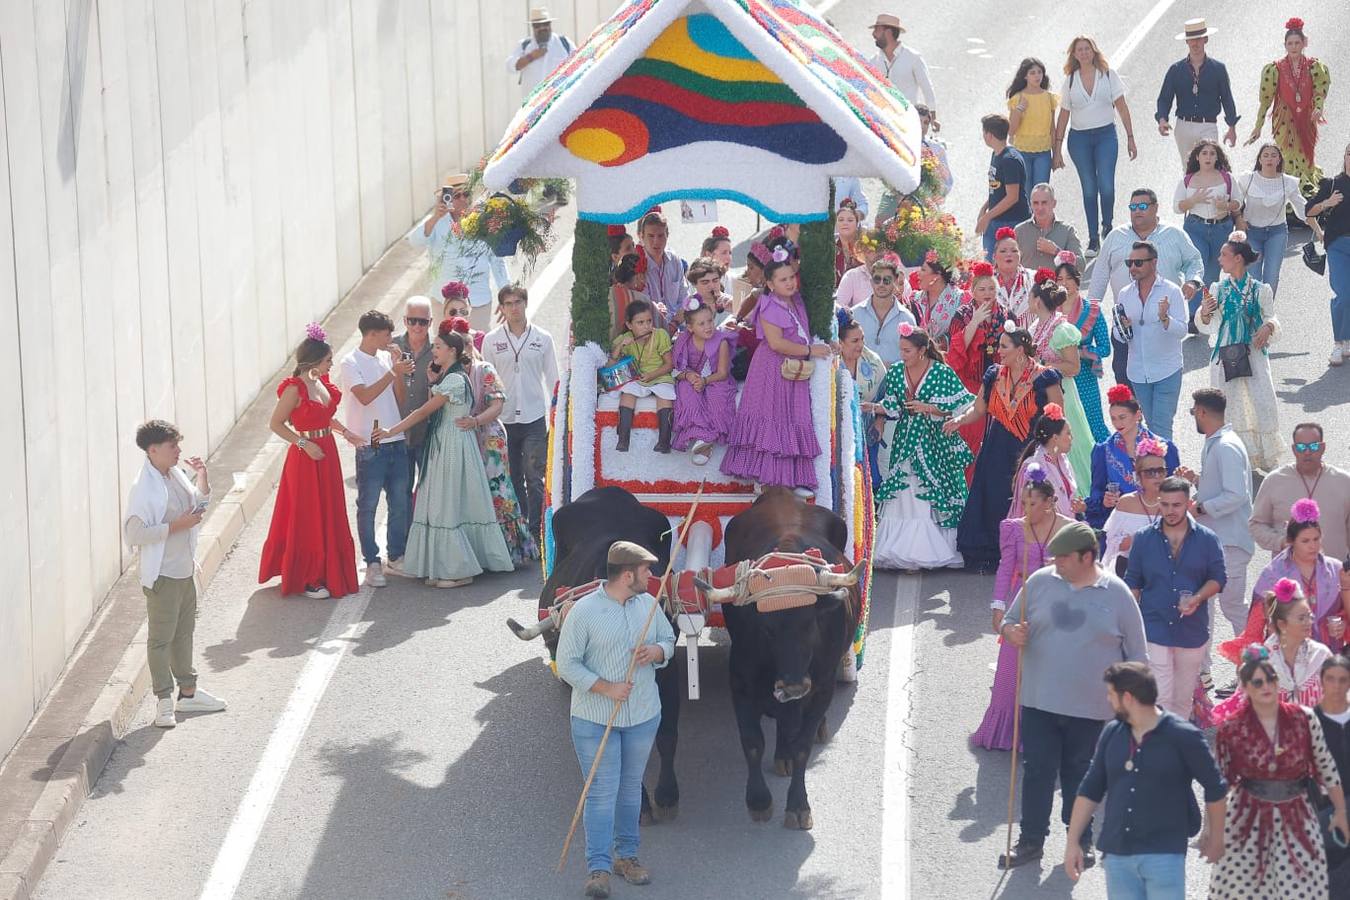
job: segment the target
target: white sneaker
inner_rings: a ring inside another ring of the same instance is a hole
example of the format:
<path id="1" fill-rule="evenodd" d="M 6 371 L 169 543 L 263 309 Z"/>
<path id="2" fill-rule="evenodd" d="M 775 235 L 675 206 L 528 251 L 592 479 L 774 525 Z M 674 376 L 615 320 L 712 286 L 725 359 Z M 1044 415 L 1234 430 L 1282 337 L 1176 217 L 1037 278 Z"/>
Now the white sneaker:
<path id="1" fill-rule="evenodd" d="M 315 588 L 306 588 L 303 592 L 306 597 L 313 599 L 327 599 L 331 597 L 330 592 L 323 585 Z"/>
<path id="2" fill-rule="evenodd" d="M 1339 366 L 1343 364 L 1345 357 L 1345 351 L 1341 343 L 1334 344 L 1327 363 L 1331 366 Z"/>
<path id="3" fill-rule="evenodd" d="M 161 728 L 172 728 L 176 726 L 175 705 L 172 695 L 157 699 L 156 715 L 154 721 L 155 726 Z"/>
<path id="4" fill-rule="evenodd" d="M 186 712 L 215 712 L 224 711 L 228 705 L 226 701 L 211 694 L 197 687 L 193 695 L 180 698 L 177 703 L 178 710 Z"/>
<path id="5" fill-rule="evenodd" d="M 392 559 L 385 563 L 383 567 L 384 574 L 405 578 L 410 577 L 403 567 L 403 557 L 396 559 Z"/>
<path id="6" fill-rule="evenodd" d="M 367 563 L 366 569 L 365 582 L 367 586 L 379 588 L 387 586 L 387 580 L 384 574 L 382 565 L 379 561 Z"/>
<path id="7" fill-rule="evenodd" d="M 693 446 L 691 451 L 693 464 L 699 466 L 705 465 L 709 462 L 712 445 L 703 441 L 699 441 Z"/>

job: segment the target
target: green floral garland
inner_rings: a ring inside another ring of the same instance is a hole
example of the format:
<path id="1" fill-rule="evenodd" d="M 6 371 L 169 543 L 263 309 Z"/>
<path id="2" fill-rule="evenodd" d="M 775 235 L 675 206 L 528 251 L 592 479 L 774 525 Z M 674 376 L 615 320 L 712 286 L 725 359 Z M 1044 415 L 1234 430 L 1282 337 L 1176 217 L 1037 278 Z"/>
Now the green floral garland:
<path id="1" fill-rule="evenodd" d="M 830 215 L 826 219 L 803 223 L 800 230 L 801 274 L 802 293 L 812 333 L 816 336 L 828 340 L 831 334 L 831 323 L 834 317 L 835 219 L 833 211 L 835 207 L 833 186 L 831 186 L 829 200 Z"/>
<path id="2" fill-rule="evenodd" d="M 579 217 L 576 223 L 572 261 L 574 280 L 571 303 L 572 330 L 576 345 L 593 342 L 608 350 L 610 325 L 609 312 L 609 265 L 610 259 L 606 225 Z"/>

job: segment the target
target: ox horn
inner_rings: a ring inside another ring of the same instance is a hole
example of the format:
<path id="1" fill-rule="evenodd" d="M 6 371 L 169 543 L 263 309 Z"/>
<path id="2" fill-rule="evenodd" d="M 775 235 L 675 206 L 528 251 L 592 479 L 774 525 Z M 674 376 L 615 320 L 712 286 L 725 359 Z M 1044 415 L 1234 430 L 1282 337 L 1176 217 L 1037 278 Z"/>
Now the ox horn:
<path id="1" fill-rule="evenodd" d="M 693 577 L 693 582 L 697 589 L 703 593 L 707 601 L 715 603 L 726 603 L 734 600 L 737 594 L 736 587 L 716 588 L 707 581 L 697 575 Z"/>
<path id="2" fill-rule="evenodd" d="M 551 612 L 549 616 L 529 626 L 522 626 L 513 618 L 508 618 L 506 623 L 514 635 L 523 641 L 530 641 L 549 631 L 556 630 L 557 624 L 554 616 Z"/>
<path id="3" fill-rule="evenodd" d="M 828 569 L 821 571 L 818 577 L 820 585 L 824 587 L 852 587 L 858 583 L 865 568 L 865 560 L 859 560 L 850 572 L 842 573 L 835 573 Z"/>

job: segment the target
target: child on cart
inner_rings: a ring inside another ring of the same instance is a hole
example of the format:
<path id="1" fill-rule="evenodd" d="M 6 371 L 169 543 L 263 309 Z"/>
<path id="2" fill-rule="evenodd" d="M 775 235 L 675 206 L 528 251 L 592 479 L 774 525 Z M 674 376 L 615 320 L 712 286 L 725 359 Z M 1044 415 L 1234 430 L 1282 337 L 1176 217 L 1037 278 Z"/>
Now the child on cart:
<path id="1" fill-rule="evenodd" d="M 677 336 L 673 349 L 677 401 L 675 415 L 674 448 L 680 450 L 691 450 L 693 464 L 702 466 L 708 462 L 714 444 L 724 444 L 735 418 L 736 383 L 731 379 L 731 352 L 735 337 L 732 333 L 715 327 L 716 307 L 700 293 L 686 300 L 683 315 L 686 328 Z"/>
<path id="2" fill-rule="evenodd" d="M 673 367 L 671 338 L 666 331 L 654 327 L 652 303 L 646 300 L 634 300 L 628 304 L 625 313 L 627 329 L 614 340 L 610 356 L 611 364 L 627 355 L 635 362 L 637 378 L 620 388 L 617 451 L 628 452 L 636 401 L 639 397 L 656 396 L 659 436 L 654 448 L 657 453 L 670 453 L 673 427 L 673 408 L 676 395 L 674 380 L 671 374 Z"/>

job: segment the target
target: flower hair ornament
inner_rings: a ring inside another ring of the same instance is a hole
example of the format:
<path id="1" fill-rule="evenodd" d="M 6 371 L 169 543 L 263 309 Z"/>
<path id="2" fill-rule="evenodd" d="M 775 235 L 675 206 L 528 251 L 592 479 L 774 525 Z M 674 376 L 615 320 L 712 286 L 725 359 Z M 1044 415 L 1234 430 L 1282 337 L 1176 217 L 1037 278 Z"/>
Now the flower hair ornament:
<path id="1" fill-rule="evenodd" d="M 1312 498 L 1302 498 L 1294 503 L 1291 508 L 1291 519 L 1300 524 L 1317 523 L 1320 519 L 1320 511 L 1319 504 Z"/>
<path id="2" fill-rule="evenodd" d="M 1289 578 L 1282 578 L 1277 581 L 1273 587 L 1273 593 L 1277 600 L 1282 603 L 1288 603 L 1301 597 L 1298 583 Z"/>
<path id="3" fill-rule="evenodd" d="M 1054 257 L 1054 262 L 1056 266 L 1068 265 L 1077 266 L 1077 256 L 1072 250 L 1062 250 Z"/>
<path id="4" fill-rule="evenodd" d="M 648 209 L 644 215 L 649 214 L 662 214 L 663 211 L 661 206 L 658 204 L 652 206 Z"/>
<path id="5" fill-rule="evenodd" d="M 994 273 L 993 265 L 985 261 L 979 261 L 972 264 L 970 268 L 970 273 L 972 278 L 983 277 L 992 277 Z"/>
<path id="6" fill-rule="evenodd" d="M 940 258 L 936 251 L 930 248 L 926 253 L 923 261 L 928 264 L 940 264 Z"/>
<path id="7" fill-rule="evenodd" d="M 1298 17 L 1291 17 L 1286 21 L 1285 26 L 1286 31 L 1297 31 L 1301 32 L 1305 24 L 1304 20 Z"/>
<path id="8" fill-rule="evenodd" d="M 910 272 L 908 276 L 908 283 L 911 289 L 917 291 L 921 289 L 918 270 L 916 269 Z"/>
<path id="9" fill-rule="evenodd" d="M 1229 235 L 1226 240 L 1233 243 L 1244 243 L 1248 242 L 1248 235 L 1244 230 L 1238 229 L 1234 229 Z"/>
<path id="10" fill-rule="evenodd" d="M 1128 385 L 1122 384 L 1117 384 L 1110 387 L 1107 391 L 1107 397 L 1110 404 L 1122 404 L 1130 402 L 1135 399 L 1133 391 Z"/>
<path id="11" fill-rule="evenodd" d="M 720 240 L 729 239 L 730 233 L 726 227 L 718 225 L 711 230 L 710 237 Z"/>
<path id="12" fill-rule="evenodd" d="M 448 300 L 453 298 L 468 299 L 470 291 L 467 284 L 460 281 L 450 281 L 445 284 L 441 291 L 443 299 Z"/>
<path id="13" fill-rule="evenodd" d="M 607 226 L 607 236 L 612 237 L 619 237 L 627 233 L 626 226 L 619 224 L 612 224 Z"/>
<path id="14" fill-rule="evenodd" d="M 305 334 L 307 339 L 322 342 L 326 342 L 327 337 L 326 332 L 318 322 L 311 322 L 305 326 Z"/>
<path id="15" fill-rule="evenodd" d="M 904 272 L 904 266 L 901 259 L 898 254 L 893 251 L 889 251 L 880 258 L 884 261 L 888 262 L 896 268 L 900 272 Z"/>
<path id="16" fill-rule="evenodd" d="M 767 243 L 773 240 L 786 237 L 786 229 L 781 225 L 775 225 L 770 229 L 765 238 L 765 242 Z"/>
<path id="17" fill-rule="evenodd" d="M 780 263 L 786 263 L 790 258 L 790 253 L 786 247 L 779 247 L 772 252 L 772 261 Z"/>
<path id="18" fill-rule="evenodd" d="M 901 322 L 898 326 L 898 332 L 901 338 L 907 338 L 914 334 L 915 330 L 916 330 L 914 325 L 908 322 Z"/>
<path id="19" fill-rule="evenodd" d="M 1040 463 L 1032 462 L 1027 465 L 1025 474 L 1028 482 L 1033 483 L 1042 483 L 1047 481 L 1049 473 Z"/>
<path id="20" fill-rule="evenodd" d="M 836 309 L 836 316 L 837 330 L 841 333 L 848 327 L 855 323 L 850 311 L 844 308 Z"/>
<path id="21" fill-rule="evenodd" d="M 998 242 L 1007 239 L 1016 239 L 1015 231 L 1012 227 L 1006 226 L 1002 226 L 996 230 L 995 237 L 995 241 Z"/>
<path id="22" fill-rule="evenodd" d="M 698 295 L 692 295 L 686 299 L 684 306 L 684 313 L 692 313 L 703 307 L 704 305 Z"/>
<path id="23" fill-rule="evenodd" d="M 1269 661 L 1270 656 L 1270 652 L 1268 648 L 1262 644 L 1257 643 L 1253 643 L 1246 646 L 1243 650 L 1241 656 L 1241 661 L 1243 664 L 1252 663 L 1264 663 Z"/>
<path id="24" fill-rule="evenodd" d="M 1065 416 L 1063 408 L 1060 404 L 1051 402 L 1045 405 L 1043 412 L 1043 416 L 1050 421 L 1063 421 Z"/>
<path id="25" fill-rule="evenodd" d="M 1136 446 L 1136 457 L 1143 456 L 1165 457 L 1166 453 L 1166 445 L 1162 441 L 1146 436 L 1138 439 Z"/>
<path id="26" fill-rule="evenodd" d="M 455 316 L 443 320 L 438 327 L 438 335 L 443 337 L 453 333 L 457 333 L 467 335 L 470 331 L 470 324 L 468 320 L 459 316 Z"/>
<path id="27" fill-rule="evenodd" d="M 846 197 L 839 201 L 837 207 L 839 210 L 846 209 L 850 209 L 856 213 L 858 208 L 857 202 L 850 197 Z"/>
<path id="28" fill-rule="evenodd" d="M 1046 282 L 1052 282 L 1057 280 L 1053 269 L 1042 267 L 1037 269 L 1034 275 L 1033 280 L 1036 285 L 1040 285 Z"/>
<path id="29" fill-rule="evenodd" d="M 1004 321 L 1002 328 L 1003 332 L 1010 335 L 1016 332 L 1018 329 L 1017 323 L 1012 318 Z"/>
<path id="30" fill-rule="evenodd" d="M 762 268 L 768 264 L 772 259 L 772 254 L 764 243 L 758 242 L 754 242 L 751 246 L 748 252 L 748 256 L 756 261 Z"/>

